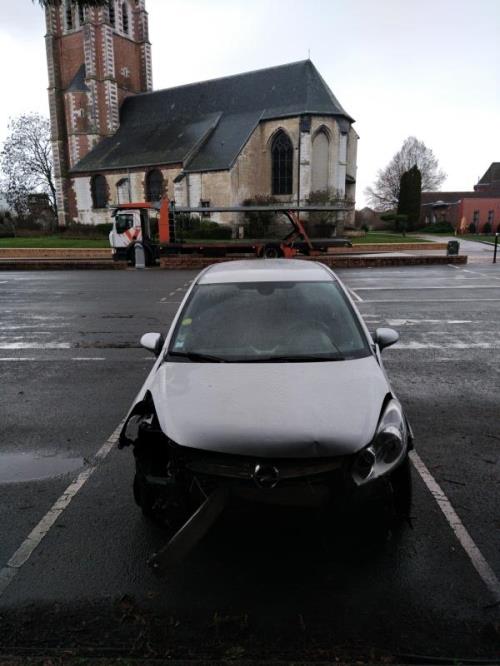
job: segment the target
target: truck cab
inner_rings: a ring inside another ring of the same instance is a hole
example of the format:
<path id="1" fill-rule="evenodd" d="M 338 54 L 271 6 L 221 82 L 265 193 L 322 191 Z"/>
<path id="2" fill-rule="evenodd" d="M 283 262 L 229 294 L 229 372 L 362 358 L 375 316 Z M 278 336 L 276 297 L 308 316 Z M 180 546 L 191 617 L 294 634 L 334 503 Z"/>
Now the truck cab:
<path id="1" fill-rule="evenodd" d="M 117 260 L 125 260 L 130 263 L 134 263 L 135 244 L 142 243 L 145 252 L 147 265 L 153 265 L 157 259 L 158 251 L 158 226 L 157 211 L 148 204 L 141 203 L 139 204 L 124 204 L 113 210 L 112 217 L 112 228 L 109 234 L 109 240 L 112 250 L 113 258 Z"/>

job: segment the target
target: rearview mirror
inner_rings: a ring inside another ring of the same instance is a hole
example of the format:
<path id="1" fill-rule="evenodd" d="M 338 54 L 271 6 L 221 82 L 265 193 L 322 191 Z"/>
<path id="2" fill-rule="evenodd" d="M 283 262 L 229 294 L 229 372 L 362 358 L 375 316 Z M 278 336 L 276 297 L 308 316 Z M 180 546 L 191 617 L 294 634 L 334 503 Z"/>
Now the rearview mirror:
<path id="1" fill-rule="evenodd" d="M 398 342 L 399 338 L 399 333 L 395 330 L 391 328 L 379 328 L 375 330 L 374 341 L 378 345 L 381 351 L 385 348 L 390 346 Z"/>
<path id="2" fill-rule="evenodd" d="M 157 357 L 160 353 L 164 343 L 164 339 L 162 334 L 154 332 L 150 332 L 143 335 L 140 340 L 140 344 L 147 350 L 153 352 Z"/>

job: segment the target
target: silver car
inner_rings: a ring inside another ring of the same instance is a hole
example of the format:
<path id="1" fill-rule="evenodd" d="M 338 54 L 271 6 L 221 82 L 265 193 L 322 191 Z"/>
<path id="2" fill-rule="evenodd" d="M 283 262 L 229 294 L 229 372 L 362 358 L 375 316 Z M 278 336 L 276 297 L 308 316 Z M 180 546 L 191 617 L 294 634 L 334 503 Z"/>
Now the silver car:
<path id="1" fill-rule="evenodd" d="M 324 264 L 308 261 L 279 259 L 225 262 L 210 266 L 194 280 L 165 338 L 159 333 L 144 334 L 140 343 L 159 357 L 133 404 L 120 437 L 120 448 L 132 444 L 136 463 L 134 497 L 144 513 L 166 524 L 174 534 L 161 563 L 171 563 L 204 533 L 226 504 L 242 501 L 335 509 L 342 506 L 394 522 L 409 515 L 411 492 L 408 452 L 413 446 L 410 427 L 383 368 L 380 352 L 398 340 L 398 332 L 381 327 L 371 336 L 342 282 Z"/>

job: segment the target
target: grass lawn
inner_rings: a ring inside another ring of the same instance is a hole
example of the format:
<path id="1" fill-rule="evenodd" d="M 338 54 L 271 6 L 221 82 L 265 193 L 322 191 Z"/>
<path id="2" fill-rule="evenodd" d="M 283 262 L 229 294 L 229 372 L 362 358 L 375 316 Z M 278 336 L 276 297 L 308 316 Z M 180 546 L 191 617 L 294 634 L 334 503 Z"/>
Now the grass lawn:
<path id="1" fill-rule="evenodd" d="M 473 234 L 465 234 L 463 235 L 457 236 L 457 240 L 464 239 L 474 241 L 486 241 L 491 243 L 495 243 L 495 234 L 479 234 L 481 235 Z M 500 237 L 499 239 L 499 245 L 500 243 Z"/>
<path id="2" fill-rule="evenodd" d="M 107 238 L 97 239 L 73 238 L 57 235 L 50 236 L 30 237 L 0 238 L 0 248 L 109 248 L 109 242 Z M 415 236 L 407 235 L 404 238 L 401 234 L 381 232 L 369 232 L 364 236 L 351 239 L 354 245 L 369 243 L 387 243 L 391 244 L 398 243 L 430 242 Z M 205 244 L 227 242 L 219 240 L 204 240 L 186 239 L 186 242 Z M 245 239 L 240 242 L 247 242 L 251 243 L 253 239 Z M 471 238 L 477 240 L 477 236 L 471 236 Z"/>
<path id="3" fill-rule="evenodd" d="M 408 235 L 404 236 L 401 234 L 381 232 L 368 232 L 365 236 L 352 238 L 353 245 L 372 243 L 389 243 L 387 244 L 406 243 L 433 242 L 414 236 Z"/>
<path id="4" fill-rule="evenodd" d="M 65 236 L 51 235 L 53 236 L 31 237 L 0 238 L 0 248 L 110 248 L 108 238 L 97 239 L 69 238 Z"/>

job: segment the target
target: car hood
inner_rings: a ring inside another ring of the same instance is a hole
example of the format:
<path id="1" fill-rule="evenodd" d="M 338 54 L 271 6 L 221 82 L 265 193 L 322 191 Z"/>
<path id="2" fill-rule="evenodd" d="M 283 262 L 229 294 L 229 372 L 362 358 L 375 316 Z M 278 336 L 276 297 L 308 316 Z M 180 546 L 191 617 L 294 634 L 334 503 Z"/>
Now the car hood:
<path id="1" fill-rule="evenodd" d="M 386 377 L 374 357 L 346 361 L 301 363 L 215 363 L 165 362 L 159 366 L 145 388 L 151 392 L 162 431 L 178 445 L 209 451 L 261 457 L 310 458 L 351 454 L 368 444 L 374 436 L 384 399 L 390 389 Z"/>

